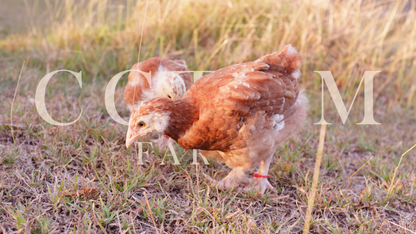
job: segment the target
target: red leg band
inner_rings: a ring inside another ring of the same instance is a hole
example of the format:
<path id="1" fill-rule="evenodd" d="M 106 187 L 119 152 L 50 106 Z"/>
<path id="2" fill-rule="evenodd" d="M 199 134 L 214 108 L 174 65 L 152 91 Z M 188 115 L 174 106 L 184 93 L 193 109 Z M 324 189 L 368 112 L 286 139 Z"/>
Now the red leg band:
<path id="1" fill-rule="evenodd" d="M 258 178 L 267 178 L 270 176 L 266 175 L 261 175 L 257 173 L 255 173 L 254 172 L 253 177 Z"/>

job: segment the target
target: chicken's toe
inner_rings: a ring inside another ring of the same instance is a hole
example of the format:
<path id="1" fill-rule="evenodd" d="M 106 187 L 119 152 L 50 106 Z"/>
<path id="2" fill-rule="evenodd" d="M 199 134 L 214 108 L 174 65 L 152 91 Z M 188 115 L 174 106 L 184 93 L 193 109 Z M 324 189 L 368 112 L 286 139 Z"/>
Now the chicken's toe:
<path id="1" fill-rule="evenodd" d="M 273 192 L 277 192 L 277 191 L 270 183 L 267 178 L 256 178 L 252 181 L 254 182 L 249 186 L 245 188 L 246 191 L 250 191 L 250 190 L 254 189 L 258 191 L 260 191 L 261 195 L 262 193 L 263 195 L 267 188 L 268 189 Z"/>
<path id="2" fill-rule="evenodd" d="M 213 183 L 214 186 L 219 182 L 203 172 L 201 172 L 204 177 L 209 181 L 212 183 Z"/>
<path id="3" fill-rule="evenodd" d="M 242 186 L 247 186 L 252 183 L 251 179 L 245 176 L 244 171 L 239 168 L 235 168 L 224 178 L 220 181 L 217 181 L 209 176 L 202 172 L 202 173 L 206 178 L 206 179 L 212 183 L 212 186 L 217 186 L 218 189 L 225 190 L 229 190 Z"/>
<path id="4" fill-rule="evenodd" d="M 218 189 L 225 190 L 230 190 L 239 186 L 239 184 L 237 180 L 234 179 L 236 178 L 227 178 L 227 177 L 217 183 L 216 185 Z"/>

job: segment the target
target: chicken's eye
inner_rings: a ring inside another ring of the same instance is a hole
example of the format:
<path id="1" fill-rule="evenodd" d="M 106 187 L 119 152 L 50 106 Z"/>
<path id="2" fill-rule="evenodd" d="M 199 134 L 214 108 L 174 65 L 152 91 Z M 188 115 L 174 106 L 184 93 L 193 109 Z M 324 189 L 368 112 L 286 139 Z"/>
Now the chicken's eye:
<path id="1" fill-rule="evenodd" d="M 139 127 L 144 127 L 145 125 L 144 121 L 140 121 L 138 124 Z"/>
<path id="2" fill-rule="evenodd" d="M 172 99 L 170 95 L 168 95 L 166 96 L 170 99 Z"/>

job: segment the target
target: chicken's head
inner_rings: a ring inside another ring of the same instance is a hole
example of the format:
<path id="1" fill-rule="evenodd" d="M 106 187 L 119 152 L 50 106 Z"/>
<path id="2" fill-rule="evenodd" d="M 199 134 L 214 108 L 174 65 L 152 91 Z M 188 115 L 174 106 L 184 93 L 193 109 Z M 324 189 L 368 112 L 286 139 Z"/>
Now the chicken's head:
<path id="1" fill-rule="evenodd" d="M 129 121 L 129 124 L 126 139 L 126 147 L 128 148 L 139 138 L 148 136 L 152 139 L 156 139 L 162 136 L 169 124 L 170 114 L 169 107 L 173 105 L 173 101 L 166 98 L 156 98 L 149 101 L 144 102 L 137 110 L 133 111 Z"/>
<path id="2" fill-rule="evenodd" d="M 167 71 L 162 71 L 157 74 L 158 78 L 154 79 L 156 83 L 153 87 L 155 87 L 155 92 L 157 97 L 163 97 L 171 99 L 178 99 L 182 97 L 185 93 L 186 92 L 186 88 L 185 83 L 179 72 Z"/>

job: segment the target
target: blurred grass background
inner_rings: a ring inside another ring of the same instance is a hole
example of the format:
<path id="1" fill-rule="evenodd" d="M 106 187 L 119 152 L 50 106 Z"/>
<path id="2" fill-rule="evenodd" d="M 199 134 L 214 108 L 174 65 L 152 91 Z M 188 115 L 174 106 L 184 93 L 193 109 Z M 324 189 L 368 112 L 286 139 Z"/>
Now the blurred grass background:
<path id="1" fill-rule="evenodd" d="M 286 44 L 293 44 L 301 54 L 304 60 L 302 71 L 302 83 L 310 93 L 319 92 L 321 81 L 318 74 L 312 72 L 318 70 L 328 70 L 332 72 L 343 95 L 350 101 L 365 70 L 377 70 L 382 72 L 375 80 L 375 97 L 383 96 L 388 99 L 386 103 L 390 107 L 397 104 L 407 108 L 415 106 L 416 95 L 415 68 L 416 44 L 415 1 L 328 1 L 324 0 L 306 1 L 221 1 L 217 0 L 203 1 L 170 0 L 164 1 L 149 1 L 146 9 L 146 1 L 118 0 L 64 1 L 22 1 L 26 10 L 17 14 L 8 13 L 13 16 L 12 22 L 24 15 L 26 29 L 15 35 L 14 23 L 10 23 L 4 27 L 7 32 L 0 41 L 0 48 L 3 54 L 14 59 L 26 60 L 28 66 L 37 67 L 45 71 L 63 68 L 83 72 L 85 81 L 102 80 L 106 81 L 118 72 L 130 68 L 133 63 L 155 56 L 183 59 L 187 61 L 190 70 L 214 70 L 232 64 L 253 60 L 263 55 L 280 50 Z M 141 54 L 138 58 L 142 29 L 143 35 Z M 12 8 L 17 1 L 5 1 Z M 23 28 L 17 24 L 16 28 Z"/>

